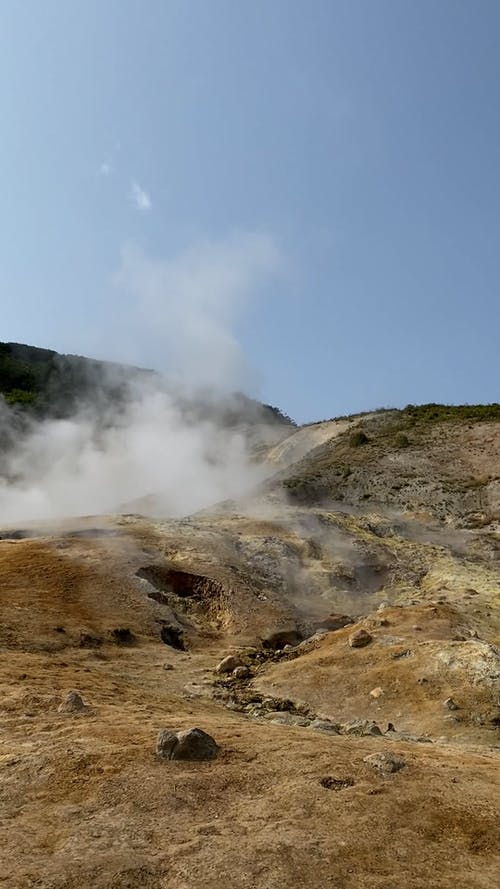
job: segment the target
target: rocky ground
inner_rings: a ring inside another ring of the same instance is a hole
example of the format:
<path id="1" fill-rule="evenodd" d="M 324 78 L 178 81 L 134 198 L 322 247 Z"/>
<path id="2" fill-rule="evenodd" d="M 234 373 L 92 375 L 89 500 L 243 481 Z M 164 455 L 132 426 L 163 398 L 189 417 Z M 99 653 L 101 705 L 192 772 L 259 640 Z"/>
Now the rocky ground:
<path id="1" fill-rule="evenodd" d="M 131 515 L 0 530 L 0 578 L 2 602 L 0 678 L 0 846 L 4 863 L 0 883 L 11 889 L 140 889 L 216 889 L 272 889 L 303 886 L 380 889 L 492 889 L 498 885 L 500 773 L 500 572 L 496 497 L 500 468 L 500 425 L 491 421 L 413 430 L 411 443 L 388 451 L 395 434 L 374 417 L 362 420 L 368 443 L 350 444 L 356 420 L 305 427 L 269 450 L 269 465 L 282 472 L 251 499 L 176 522 Z M 201 762 L 161 758 L 155 751 L 159 730 L 181 731 L 196 727 L 213 736 L 219 748 L 216 758 Z"/>

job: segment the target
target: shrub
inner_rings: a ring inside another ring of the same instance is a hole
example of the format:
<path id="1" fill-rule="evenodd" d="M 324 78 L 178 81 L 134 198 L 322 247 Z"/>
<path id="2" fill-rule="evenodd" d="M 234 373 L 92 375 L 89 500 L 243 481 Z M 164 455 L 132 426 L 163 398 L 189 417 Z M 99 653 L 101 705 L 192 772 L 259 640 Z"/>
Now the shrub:
<path id="1" fill-rule="evenodd" d="M 399 449 L 406 448 L 410 446 L 410 442 L 407 436 L 403 433 L 399 433 L 395 436 L 394 443 L 395 447 Z"/>
<path id="2" fill-rule="evenodd" d="M 364 445 L 368 443 L 369 439 L 367 435 L 361 430 L 357 430 L 349 435 L 349 445 L 352 447 L 359 447 Z"/>

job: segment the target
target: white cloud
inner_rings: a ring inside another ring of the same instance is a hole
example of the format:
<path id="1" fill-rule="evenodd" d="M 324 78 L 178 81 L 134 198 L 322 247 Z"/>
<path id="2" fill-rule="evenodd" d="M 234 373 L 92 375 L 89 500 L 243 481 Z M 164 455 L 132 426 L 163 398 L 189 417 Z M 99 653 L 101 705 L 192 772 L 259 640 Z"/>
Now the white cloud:
<path id="1" fill-rule="evenodd" d="M 99 171 L 101 175 L 106 176 L 110 175 L 113 171 L 113 166 L 109 163 L 107 162 L 103 162 L 100 166 Z"/>
<path id="2" fill-rule="evenodd" d="M 137 209 L 142 211 L 151 209 L 151 199 L 149 194 L 141 187 L 137 181 L 133 180 L 131 183 L 130 198 Z"/>

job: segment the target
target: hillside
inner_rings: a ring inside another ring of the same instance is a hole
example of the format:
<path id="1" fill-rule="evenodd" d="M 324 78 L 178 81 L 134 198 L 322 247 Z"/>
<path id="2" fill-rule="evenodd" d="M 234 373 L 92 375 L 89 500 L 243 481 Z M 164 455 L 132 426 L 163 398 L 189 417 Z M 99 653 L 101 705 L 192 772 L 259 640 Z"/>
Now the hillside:
<path id="1" fill-rule="evenodd" d="M 455 408 L 428 406 L 340 419 L 289 430 L 258 450 L 269 479 L 245 499 L 222 503 L 179 521 L 130 514 L 0 528 L 2 595 L 0 698 L 2 710 L 0 806 L 5 856 L 13 864 L 0 879 L 10 889 L 74 889 L 83 885 L 104 889 L 216 889 L 294 889 L 300 885 L 349 889 L 496 889 L 499 866 L 500 586 L 500 414 L 498 405 Z M 167 761 L 154 755 L 158 730 L 193 728 L 210 732 L 221 748 L 217 760 L 205 762 Z M 240 672 L 217 673 L 217 664 L 229 654 L 239 657 Z M 69 690 L 79 691 L 87 707 L 73 712 L 63 703 Z"/>
<path id="2" fill-rule="evenodd" d="M 106 418 L 110 410 L 117 411 L 129 401 L 140 397 L 146 388 L 166 389 L 180 409 L 201 420 L 215 415 L 218 423 L 227 426 L 233 426 L 243 422 L 259 422 L 270 424 L 294 425 L 291 419 L 276 407 L 264 405 L 237 392 L 222 399 L 215 399 L 212 392 L 180 393 L 153 371 L 128 365 L 96 360 L 80 356 L 60 354 L 54 351 L 17 343 L 0 342 L 0 395 L 8 406 L 27 410 L 37 418 L 67 417 L 84 408 L 91 408 L 93 412 Z"/>

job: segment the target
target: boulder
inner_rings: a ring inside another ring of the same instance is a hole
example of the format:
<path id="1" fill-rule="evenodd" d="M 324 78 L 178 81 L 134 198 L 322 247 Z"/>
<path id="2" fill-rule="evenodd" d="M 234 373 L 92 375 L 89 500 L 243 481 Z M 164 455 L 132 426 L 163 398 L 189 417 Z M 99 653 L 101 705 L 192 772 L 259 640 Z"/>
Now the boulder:
<path id="1" fill-rule="evenodd" d="M 324 732 L 324 733 L 339 734 L 338 727 L 334 723 L 317 718 L 311 722 L 309 727 L 314 730 Z"/>
<path id="2" fill-rule="evenodd" d="M 71 713 L 84 712 L 88 709 L 79 693 L 75 691 L 70 691 L 66 696 L 58 708 L 58 712 L 63 713 Z"/>
<path id="3" fill-rule="evenodd" d="M 383 752 L 377 752 L 364 757 L 363 761 L 370 765 L 374 768 L 385 774 L 397 772 L 405 766 L 405 760 L 395 754 Z"/>
<path id="4" fill-rule="evenodd" d="M 373 639 L 372 635 L 363 629 L 359 629 L 353 633 L 349 636 L 349 646 L 352 648 L 358 648 L 363 647 L 369 644 Z"/>
<path id="5" fill-rule="evenodd" d="M 367 735 L 374 735 L 379 736 L 383 734 L 379 726 L 374 721 L 368 720 L 360 719 L 358 720 L 353 720 L 340 725 L 340 730 L 342 734 L 362 736 Z"/>
<path id="6" fill-rule="evenodd" d="M 197 728 L 193 728 L 175 733 L 167 729 L 160 730 L 157 739 L 156 754 L 163 759 L 200 761 L 213 760 L 218 756 L 219 748 L 213 737 L 202 730 Z"/>
<path id="7" fill-rule="evenodd" d="M 242 661 L 238 656 L 232 655 L 228 655 L 217 665 L 216 669 L 216 673 L 221 674 L 227 674 L 232 673 L 235 669 L 244 665 Z"/>
<path id="8" fill-rule="evenodd" d="M 233 670 L 232 675 L 237 679 L 245 679 L 250 676 L 250 672 L 249 668 L 244 665 L 240 665 Z"/>

